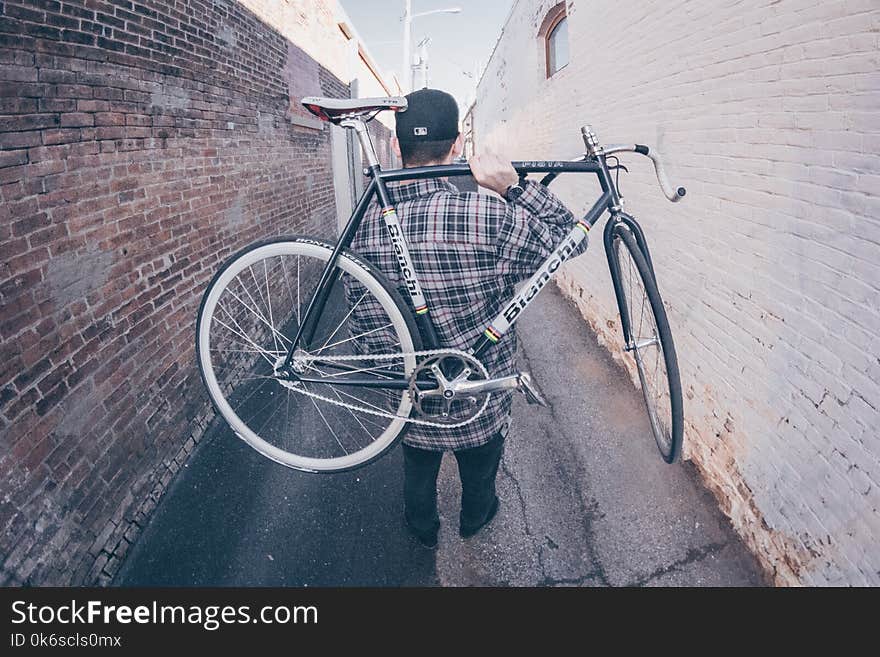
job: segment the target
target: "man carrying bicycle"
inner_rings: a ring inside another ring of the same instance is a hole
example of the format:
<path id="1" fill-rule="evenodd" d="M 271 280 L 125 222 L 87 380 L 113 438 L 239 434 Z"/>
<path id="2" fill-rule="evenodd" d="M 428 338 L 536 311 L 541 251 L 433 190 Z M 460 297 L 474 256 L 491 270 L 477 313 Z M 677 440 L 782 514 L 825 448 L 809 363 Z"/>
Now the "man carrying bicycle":
<path id="1" fill-rule="evenodd" d="M 446 348 L 468 350 L 498 314 L 501 302 L 512 297 L 515 285 L 530 277 L 571 229 L 576 218 L 545 186 L 533 181 L 521 181 L 510 162 L 489 152 L 470 158 L 471 171 L 478 184 L 500 196 L 460 191 L 446 179 L 428 179 L 388 186 L 392 202 L 401 221 L 441 345 Z M 460 535 L 469 538 L 494 518 L 499 506 L 494 484 L 510 422 L 512 391 L 493 393 L 486 408 L 474 421 L 459 427 L 412 426 L 403 441 L 405 516 L 406 525 L 423 546 L 435 548 L 440 523 L 437 508 L 437 478 L 444 451 L 452 451 L 457 461 L 462 487 Z M 451 163 L 463 150 L 458 124 L 458 108 L 452 96 L 439 90 L 423 89 L 409 94 L 407 111 L 396 113 L 396 137 L 391 144 L 406 168 Z M 383 272 L 396 285 L 403 286 L 399 265 L 382 219 L 380 204 L 372 203 L 351 248 Z M 482 361 L 491 376 L 498 377 L 515 373 L 516 334 L 510 329 L 486 355 Z M 586 249 L 587 240 L 583 240 L 574 256 Z"/>

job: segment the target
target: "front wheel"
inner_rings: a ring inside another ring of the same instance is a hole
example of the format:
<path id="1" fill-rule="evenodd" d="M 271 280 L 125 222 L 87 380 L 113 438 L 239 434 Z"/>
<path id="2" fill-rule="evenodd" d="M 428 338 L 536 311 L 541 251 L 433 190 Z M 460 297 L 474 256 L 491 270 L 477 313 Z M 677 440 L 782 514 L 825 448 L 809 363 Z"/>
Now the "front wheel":
<path id="1" fill-rule="evenodd" d="M 683 436 L 683 415 L 681 385 L 676 353 L 664 306 L 659 293 L 653 271 L 629 227 L 624 223 L 618 223 L 613 229 L 611 239 L 612 274 L 621 312 L 621 321 L 627 342 L 626 349 L 634 359 L 653 434 L 664 461 L 672 463 L 679 458 Z"/>
<path id="2" fill-rule="evenodd" d="M 404 301 L 382 274 L 345 251 L 338 258 L 327 303 L 316 324 L 313 338 L 294 352 L 294 380 L 278 374 L 334 245 L 306 238 L 279 238 L 251 245 L 230 258 L 216 274 L 204 294 L 197 321 L 197 358 L 200 372 L 214 406 L 239 437 L 268 458 L 292 468 L 314 472 L 338 472 L 364 465 L 386 453 L 404 433 L 412 407 L 405 382 L 416 366 L 415 352 L 421 348 L 419 333 Z M 405 383 L 396 389 L 382 383 L 395 380 Z"/>

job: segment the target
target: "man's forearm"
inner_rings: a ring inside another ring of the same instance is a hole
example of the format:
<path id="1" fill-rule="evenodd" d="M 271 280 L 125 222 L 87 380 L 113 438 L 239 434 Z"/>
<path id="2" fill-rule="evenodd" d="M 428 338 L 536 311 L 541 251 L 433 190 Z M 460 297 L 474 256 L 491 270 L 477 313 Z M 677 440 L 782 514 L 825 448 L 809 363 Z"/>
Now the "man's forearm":
<path id="1" fill-rule="evenodd" d="M 524 181 L 523 186 L 524 191 L 516 200 L 511 202 L 526 210 L 538 220 L 547 223 L 562 226 L 572 225 L 575 221 L 574 216 L 564 204 L 543 185 L 534 181 Z"/>

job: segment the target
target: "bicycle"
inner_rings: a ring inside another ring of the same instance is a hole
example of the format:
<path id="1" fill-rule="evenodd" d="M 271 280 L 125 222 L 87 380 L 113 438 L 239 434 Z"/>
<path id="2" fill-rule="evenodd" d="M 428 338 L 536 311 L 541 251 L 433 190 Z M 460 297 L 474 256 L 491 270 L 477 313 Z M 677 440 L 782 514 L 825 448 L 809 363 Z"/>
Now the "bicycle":
<path id="1" fill-rule="evenodd" d="M 302 100 L 307 109 L 322 119 L 355 131 L 364 154 L 369 182 L 336 243 L 300 236 L 280 237 L 254 242 L 229 258 L 214 275 L 204 294 L 197 318 L 197 361 L 212 403 L 236 434 L 263 455 L 288 467 L 311 472 L 339 472 L 366 465 L 386 454 L 413 424 L 452 428 L 472 422 L 485 408 L 492 393 L 519 389 L 530 403 L 545 403 L 527 372 L 492 378 L 479 360 L 512 326 L 606 211 L 611 215 L 602 235 L 620 316 L 625 351 L 633 356 L 655 441 L 665 462 L 672 463 L 680 456 L 683 430 L 682 400 L 677 357 L 644 233 L 635 219 L 624 211 L 613 172 L 626 167 L 606 161 L 617 153 L 630 152 L 651 158 L 662 191 L 672 203 L 684 197 L 685 189 L 671 187 L 659 157 L 643 144 L 602 146 L 589 125 L 581 129 L 586 152 L 575 160 L 512 162 L 521 178 L 541 172 L 546 186 L 562 173 L 596 174 L 603 194 L 512 299 L 500 305 L 501 311 L 468 351 L 441 347 L 386 182 L 470 174 L 466 163 L 382 171 L 366 123 L 383 110 L 406 111 L 405 97 L 344 100 L 311 97 Z M 379 203 L 405 286 L 399 290 L 379 271 L 348 248 L 374 196 Z"/>

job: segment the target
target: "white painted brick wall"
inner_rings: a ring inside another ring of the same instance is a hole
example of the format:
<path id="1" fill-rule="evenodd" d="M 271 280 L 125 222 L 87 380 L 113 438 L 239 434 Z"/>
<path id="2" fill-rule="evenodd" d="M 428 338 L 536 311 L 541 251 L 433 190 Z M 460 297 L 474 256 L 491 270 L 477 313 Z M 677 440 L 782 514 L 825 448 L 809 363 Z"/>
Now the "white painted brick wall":
<path id="1" fill-rule="evenodd" d="M 735 526 L 781 584 L 880 585 L 880 227 L 880 4 L 875 0 L 746 0 L 739 2 L 720 0 L 569 0 L 570 65 L 546 81 L 538 27 L 554 1 L 517 0 L 480 84 L 475 114 L 477 150 L 490 145 L 513 159 L 568 158 L 582 152 L 578 127 L 591 122 L 603 142 L 645 142 L 665 155 L 674 182 L 688 187 L 687 200 L 674 207 L 661 197 L 648 160 L 630 156 L 621 184 L 629 206 L 646 230 L 677 345 L 686 400 L 686 450 Z M 600 239 L 594 239 L 589 253 L 568 265 L 560 281 L 600 338 L 619 357 L 618 317 Z M 596 183 L 571 176 L 553 185 L 574 210 L 583 211 L 596 196 Z"/>

